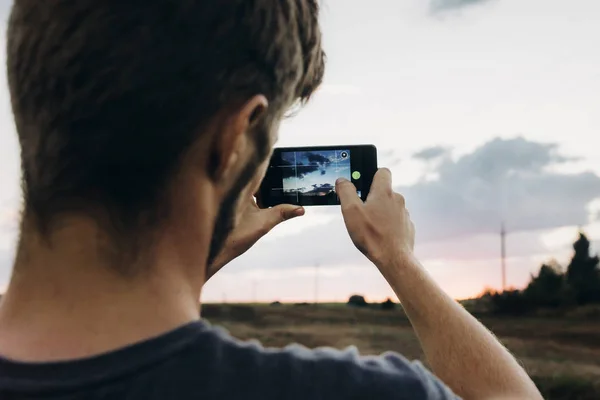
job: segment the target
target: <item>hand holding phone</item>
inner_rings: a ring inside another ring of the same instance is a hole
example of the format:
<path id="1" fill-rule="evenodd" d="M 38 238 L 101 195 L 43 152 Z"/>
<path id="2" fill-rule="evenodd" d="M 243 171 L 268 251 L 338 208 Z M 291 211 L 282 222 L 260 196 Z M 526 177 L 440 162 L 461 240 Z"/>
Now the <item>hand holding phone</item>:
<path id="1" fill-rule="evenodd" d="M 229 235 L 221 251 L 217 256 L 208 266 L 206 280 L 210 279 L 213 276 L 224 266 L 247 251 L 274 228 L 281 223 L 294 218 L 299 217 L 304 215 L 305 211 L 303 207 L 288 204 L 266 209 L 260 208 L 252 195 L 250 198 L 242 199 L 241 212 L 238 223 L 234 229 Z"/>
<path id="2" fill-rule="evenodd" d="M 331 146 L 276 148 L 270 162 L 267 172 L 260 189 L 260 197 L 264 206 L 271 207 L 281 204 L 289 204 L 307 206 L 341 205 L 335 187 L 335 183 L 338 178 L 344 178 L 353 183 L 357 189 L 357 195 L 361 200 L 366 201 L 375 174 L 377 170 L 377 148 L 372 145 L 345 145 L 343 146 Z"/>
<path id="3" fill-rule="evenodd" d="M 405 258 L 412 258 L 415 235 L 415 229 L 405 205 L 405 199 L 401 194 L 394 192 L 392 185 L 392 176 L 389 169 L 383 168 L 377 172 L 374 178 L 370 195 L 365 204 L 354 196 L 355 189 L 351 182 L 343 179 L 337 181 L 337 191 L 341 200 L 342 214 L 349 234 L 355 246 L 377 266 L 385 277 L 389 276 L 387 269 L 394 267 Z"/>

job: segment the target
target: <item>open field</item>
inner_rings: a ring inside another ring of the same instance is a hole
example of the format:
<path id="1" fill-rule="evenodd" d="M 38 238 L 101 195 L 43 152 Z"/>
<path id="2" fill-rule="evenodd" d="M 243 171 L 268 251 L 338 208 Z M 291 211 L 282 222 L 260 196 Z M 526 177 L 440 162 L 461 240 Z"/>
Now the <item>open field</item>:
<path id="1" fill-rule="evenodd" d="M 305 306 L 300 307 L 288 305 L 278 306 L 204 305 L 202 315 L 212 323 L 226 328 L 232 335 L 241 339 L 259 339 L 266 347 L 280 347 L 296 342 L 312 348 L 322 346 L 341 348 L 354 345 L 364 354 L 378 354 L 390 350 L 399 352 L 411 359 L 424 359 L 419 344 L 407 320 L 402 311 L 385 311 L 369 309 L 353 309 L 341 305 Z M 501 318 L 482 315 L 479 319 L 493 331 L 522 362 L 538 384 L 547 399 L 600 399 L 600 318 L 576 316 L 571 317 Z"/>

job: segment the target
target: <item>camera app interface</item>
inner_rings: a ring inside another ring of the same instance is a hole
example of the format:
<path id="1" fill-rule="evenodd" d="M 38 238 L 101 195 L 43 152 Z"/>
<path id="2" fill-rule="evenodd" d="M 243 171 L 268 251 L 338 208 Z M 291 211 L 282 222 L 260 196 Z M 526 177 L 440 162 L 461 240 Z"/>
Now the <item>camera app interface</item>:
<path id="1" fill-rule="evenodd" d="M 339 204 L 339 200 L 335 191 L 335 181 L 341 177 L 352 181 L 351 154 L 349 150 L 338 150 L 316 151 L 281 152 L 281 162 L 279 166 L 282 180 L 281 190 L 284 198 L 291 203 L 305 205 L 332 205 Z"/>

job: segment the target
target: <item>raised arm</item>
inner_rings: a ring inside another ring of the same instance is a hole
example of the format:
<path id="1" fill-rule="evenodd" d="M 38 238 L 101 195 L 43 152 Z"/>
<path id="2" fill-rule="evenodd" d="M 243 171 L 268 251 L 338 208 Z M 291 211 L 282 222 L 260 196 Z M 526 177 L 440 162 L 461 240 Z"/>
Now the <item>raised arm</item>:
<path id="1" fill-rule="evenodd" d="M 398 296 L 415 330 L 433 372 L 457 394 L 466 399 L 542 399 L 541 395 L 529 377 L 516 360 L 491 332 L 441 289 L 413 255 L 414 237 L 414 226 L 406 209 L 404 197 L 393 191 L 390 170 L 382 169 L 376 174 L 368 200 L 364 204 L 356 195 L 356 189 L 352 183 L 341 179 L 336 186 L 342 203 L 342 211 L 349 234 L 357 248 L 375 264 Z"/>

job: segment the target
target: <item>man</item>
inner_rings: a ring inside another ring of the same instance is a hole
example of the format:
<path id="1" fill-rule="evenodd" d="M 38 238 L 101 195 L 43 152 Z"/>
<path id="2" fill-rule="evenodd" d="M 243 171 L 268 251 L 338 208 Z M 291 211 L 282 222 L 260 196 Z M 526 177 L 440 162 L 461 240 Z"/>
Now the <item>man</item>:
<path id="1" fill-rule="evenodd" d="M 0 308 L 0 397 L 4 399 L 347 399 L 540 398 L 538 391 L 518 363 L 487 330 L 439 289 L 412 254 L 414 233 L 402 196 L 392 191 L 390 171 L 382 169 L 375 178 L 370 198 L 363 204 L 349 181 L 339 181 L 337 187 L 348 232 L 356 246 L 374 263 L 395 290 L 413 324 L 436 378 L 422 366 L 390 353 L 380 358 L 360 358 L 352 352 L 312 351 L 297 347 L 276 351 L 237 341 L 199 320 L 199 297 L 204 283 L 222 267 L 241 254 L 278 223 L 303 214 L 303 209 L 287 205 L 260 211 L 252 197 L 262 178 L 284 114 L 294 103 L 306 101 L 322 80 L 324 65 L 316 0 L 102 0 L 15 0 L 8 30 L 8 73 L 14 114 L 22 151 L 24 202 L 20 239 L 11 282 Z"/>

